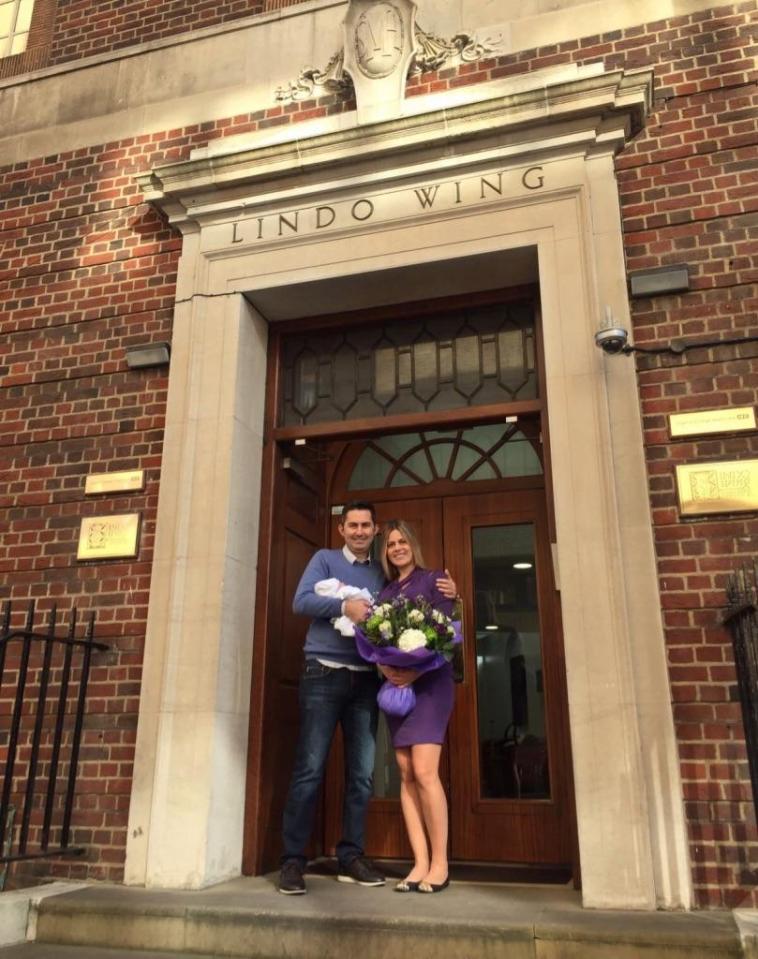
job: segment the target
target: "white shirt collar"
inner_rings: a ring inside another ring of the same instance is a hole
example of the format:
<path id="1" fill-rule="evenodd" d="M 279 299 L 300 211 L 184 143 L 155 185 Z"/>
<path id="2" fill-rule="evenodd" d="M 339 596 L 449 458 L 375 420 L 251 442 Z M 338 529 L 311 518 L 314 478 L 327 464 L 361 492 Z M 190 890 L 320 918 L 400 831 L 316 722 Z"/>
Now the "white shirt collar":
<path id="1" fill-rule="evenodd" d="M 370 555 L 366 561 L 359 560 L 345 544 L 342 549 L 343 554 L 345 558 L 351 565 L 357 563 L 364 565 L 368 562 L 370 562 Z"/>

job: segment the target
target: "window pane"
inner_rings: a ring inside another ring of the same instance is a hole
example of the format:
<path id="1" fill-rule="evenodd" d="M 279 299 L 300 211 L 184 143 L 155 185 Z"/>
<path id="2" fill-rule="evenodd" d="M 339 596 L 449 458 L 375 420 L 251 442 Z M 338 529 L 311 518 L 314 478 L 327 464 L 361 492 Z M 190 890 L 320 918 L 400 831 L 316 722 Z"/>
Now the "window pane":
<path id="1" fill-rule="evenodd" d="M 352 472 L 348 485 L 349 490 L 360 489 L 366 489 L 383 488 L 392 463 L 369 447 L 362 454 Z"/>
<path id="2" fill-rule="evenodd" d="M 534 541 L 534 527 L 529 523 L 475 528 L 472 533 L 475 603 L 476 659 L 481 798 L 545 799 L 550 797 L 549 772 Z"/>
<path id="3" fill-rule="evenodd" d="M 13 55 L 23 52 L 26 48 L 28 33 L 22 34 L 15 34 L 12 41 L 10 53 Z"/>
<path id="4" fill-rule="evenodd" d="M 403 461 L 403 465 L 409 470 L 418 476 L 423 483 L 429 483 L 433 478 L 428 459 L 424 451 L 420 450 L 406 457 Z"/>
<path id="5" fill-rule="evenodd" d="M 31 22 L 34 0 L 21 0 L 19 7 L 19 11 L 16 26 L 16 33 L 28 32 Z"/>
<path id="6" fill-rule="evenodd" d="M 413 486 L 417 484 L 415 479 L 402 470 L 399 470 L 393 478 L 390 484 L 390 488 Z"/>
<path id="7" fill-rule="evenodd" d="M 4 37 L 9 35 L 12 23 L 13 11 L 14 3 L 0 3 L 0 37 Z"/>
<path id="8" fill-rule="evenodd" d="M 538 475 L 542 474 L 542 465 L 532 443 L 521 433 L 517 433 L 493 455 L 502 476 L 517 476 Z"/>
<path id="9" fill-rule="evenodd" d="M 439 441 L 432 442 L 430 446 L 430 451 L 438 477 L 445 478 L 450 464 L 450 459 L 455 447 L 455 441 L 451 440 L 439 442 Z"/>
<path id="10" fill-rule="evenodd" d="M 481 454 L 477 449 L 473 449 L 469 446 L 461 445 L 458 450 L 453 471 L 452 479 L 457 480 L 470 468 L 481 461 Z"/>
<path id="11" fill-rule="evenodd" d="M 380 710 L 376 741 L 376 749 L 373 781 L 374 787 L 373 795 L 377 798 L 385 798 L 398 799 L 400 795 L 400 775 L 385 716 Z"/>
<path id="12" fill-rule="evenodd" d="M 485 480 L 497 478 L 494 469 L 490 463 L 485 461 L 472 473 L 467 478 L 468 481 Z"/>
<path id="13" fill-rule="evenodd" d="M 401 458 L 403 454 L 417 446 L 421 441 L 421 435 L 417 433 L 411 433 L 407 434 L 395 434 L 383 437 L 377 441 L 377 444 L 393 458 Z"/>

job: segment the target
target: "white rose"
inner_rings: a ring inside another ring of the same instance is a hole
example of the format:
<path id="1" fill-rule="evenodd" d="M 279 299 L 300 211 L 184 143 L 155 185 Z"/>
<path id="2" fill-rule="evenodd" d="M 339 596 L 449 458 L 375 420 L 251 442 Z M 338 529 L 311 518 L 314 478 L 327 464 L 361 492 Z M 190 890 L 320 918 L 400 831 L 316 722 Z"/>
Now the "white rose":
<path id="1" fill-rule="evenodd" d="M 441 624 L 445 622 L 446 618 L 445 614 L 437 610 L 432 613 L 434 622 Z"/>
<path id="2" fill-rule="evenodd" d="M 399 649 L 409 652 L 426 646 L 426 637 L 422 631 L 415 629 L 406 629 L 399 636 L 397 645 Z"/>
<path id="3" fill-rule="evenodd" d="M 419 609 L 414 609 L 409 612 L 407 617 L 409 622 L 418 624 L 423 623 L 424 619 L 424 615 Z"/>
<path id="4" fill-rule="evenodd" d="M 382 622 L 379 626 L 379 631 L 382 636 L 386 639 L 390 637 L 392 633 L 392 627 L 391 623 L 387 622 Z"/>

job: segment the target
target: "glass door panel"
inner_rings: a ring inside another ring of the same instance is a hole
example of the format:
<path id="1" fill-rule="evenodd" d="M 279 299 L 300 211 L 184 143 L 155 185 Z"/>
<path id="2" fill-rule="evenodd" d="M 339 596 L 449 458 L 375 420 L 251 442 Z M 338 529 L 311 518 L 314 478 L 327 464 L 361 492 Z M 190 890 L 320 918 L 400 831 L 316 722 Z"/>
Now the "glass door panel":
<path id="1" fill-rule="evenodd" d="M 570 864 L 573 846 L 573 816 L 561 630 L 551 557 L 544 490 L 511 490 L 507 492 L 445 498 L 443 519 L 445 556 L 455 563 L 457 580 L 464 603 L 464 678 L 457 691 L 456 704 L 449 729 L 450 769 L 451 854 L 454 859 L 499 862 Z"/>
<path id="2" fill-rule="evenodd" d="M 376 752 L 373 779 L 373 795 L 375 799 L 387 799 L 400 800 L 400 775 L 390 737 L 385 715 L 380 712 L 376 741 Z"/>
<path id="3" fill-rule="evenodd" d="M 474 527 L 471 532 L 474 588 L 475 644 L 479 755 L 479 796 L 484 799 L 546 799 L 550 797 L 543 673 L 537 588 L 534 523 Z"/>

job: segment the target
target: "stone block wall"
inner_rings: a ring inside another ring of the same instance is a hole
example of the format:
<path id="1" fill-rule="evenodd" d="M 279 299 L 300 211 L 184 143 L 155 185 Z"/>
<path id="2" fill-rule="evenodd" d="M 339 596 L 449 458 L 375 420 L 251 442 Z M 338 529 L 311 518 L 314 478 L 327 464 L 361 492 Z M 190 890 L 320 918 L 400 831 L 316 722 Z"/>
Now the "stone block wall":
<path id="1" fill-rule="evenodd" d="M 0 433 L 0 516 L 6 528 L 0 547 L 1 596 L 36 598 L 43 609 L 57 600 L 97 611 L 98 632 L 113 648 L 96 661 L 74 838 L 89 847 L 84 861 L 32 867 L 41 873 L 121 879 L 158 485 L 167 378 L 165 370 L 129 372 L 123 357 L 127 345 L 169 338 L 180 240 L 141 199 L 133 177 L 155 165 L 187 158 L 192 148 L 216 138 L 349 110 L 352 102 L 326 97 L 37 159 L 0 170 L 0 393 L 4 411 Z M 632 301 L 635 342 L 642 346 L 758 333 L 756 276 L 749 259 L 755 252 L 755 43 L 748 29 L 758 5 L 749 1 L 426 74 L 409 80 L 410 96 L 563 64 L 602 62 L 606 68 L 655 67 L 655 106 L 646 128 L 617 161 L 628 269 L 686 263 L 692 272 L 690 293 Z M 754 344 L 637 359 L 665 629 L 697 902 L 703 906 L 758 905 L 758 846 L 730 643 L 720 624 L 726 577 L 739 559 L 756 555 L 758 522 L 753 515 L 679 520 L 672 471 L 677 462 L 755 455 L 756 436 L 673 442 L 668 438 L 667 413 L 755 402 L 757 352 Z M 140 553 L 136 561 L 89 565 L 75 562 L 79 518 L 98 512 L 98 500 L 82 496 L 87 472 L 145 468 L 146 490 L 107 501 L 144 514 Z M 61 4 L 73 24 L 85 9 L 122 18 L 98 49 L 115 48 L 133 27 L 123 3 Z M 262 5 L 230 3 L 190 4 L 183 30 L 206 24 L 210 9 L 229 17 L 246 15 Z M 56 39 L 56 61 L 86 55 L 83 46 L 93 40 L 73 28 Z M 133 3 L 133 19 L 156 7 L 155 31 L 179 29 L 173 4 Z"/>

